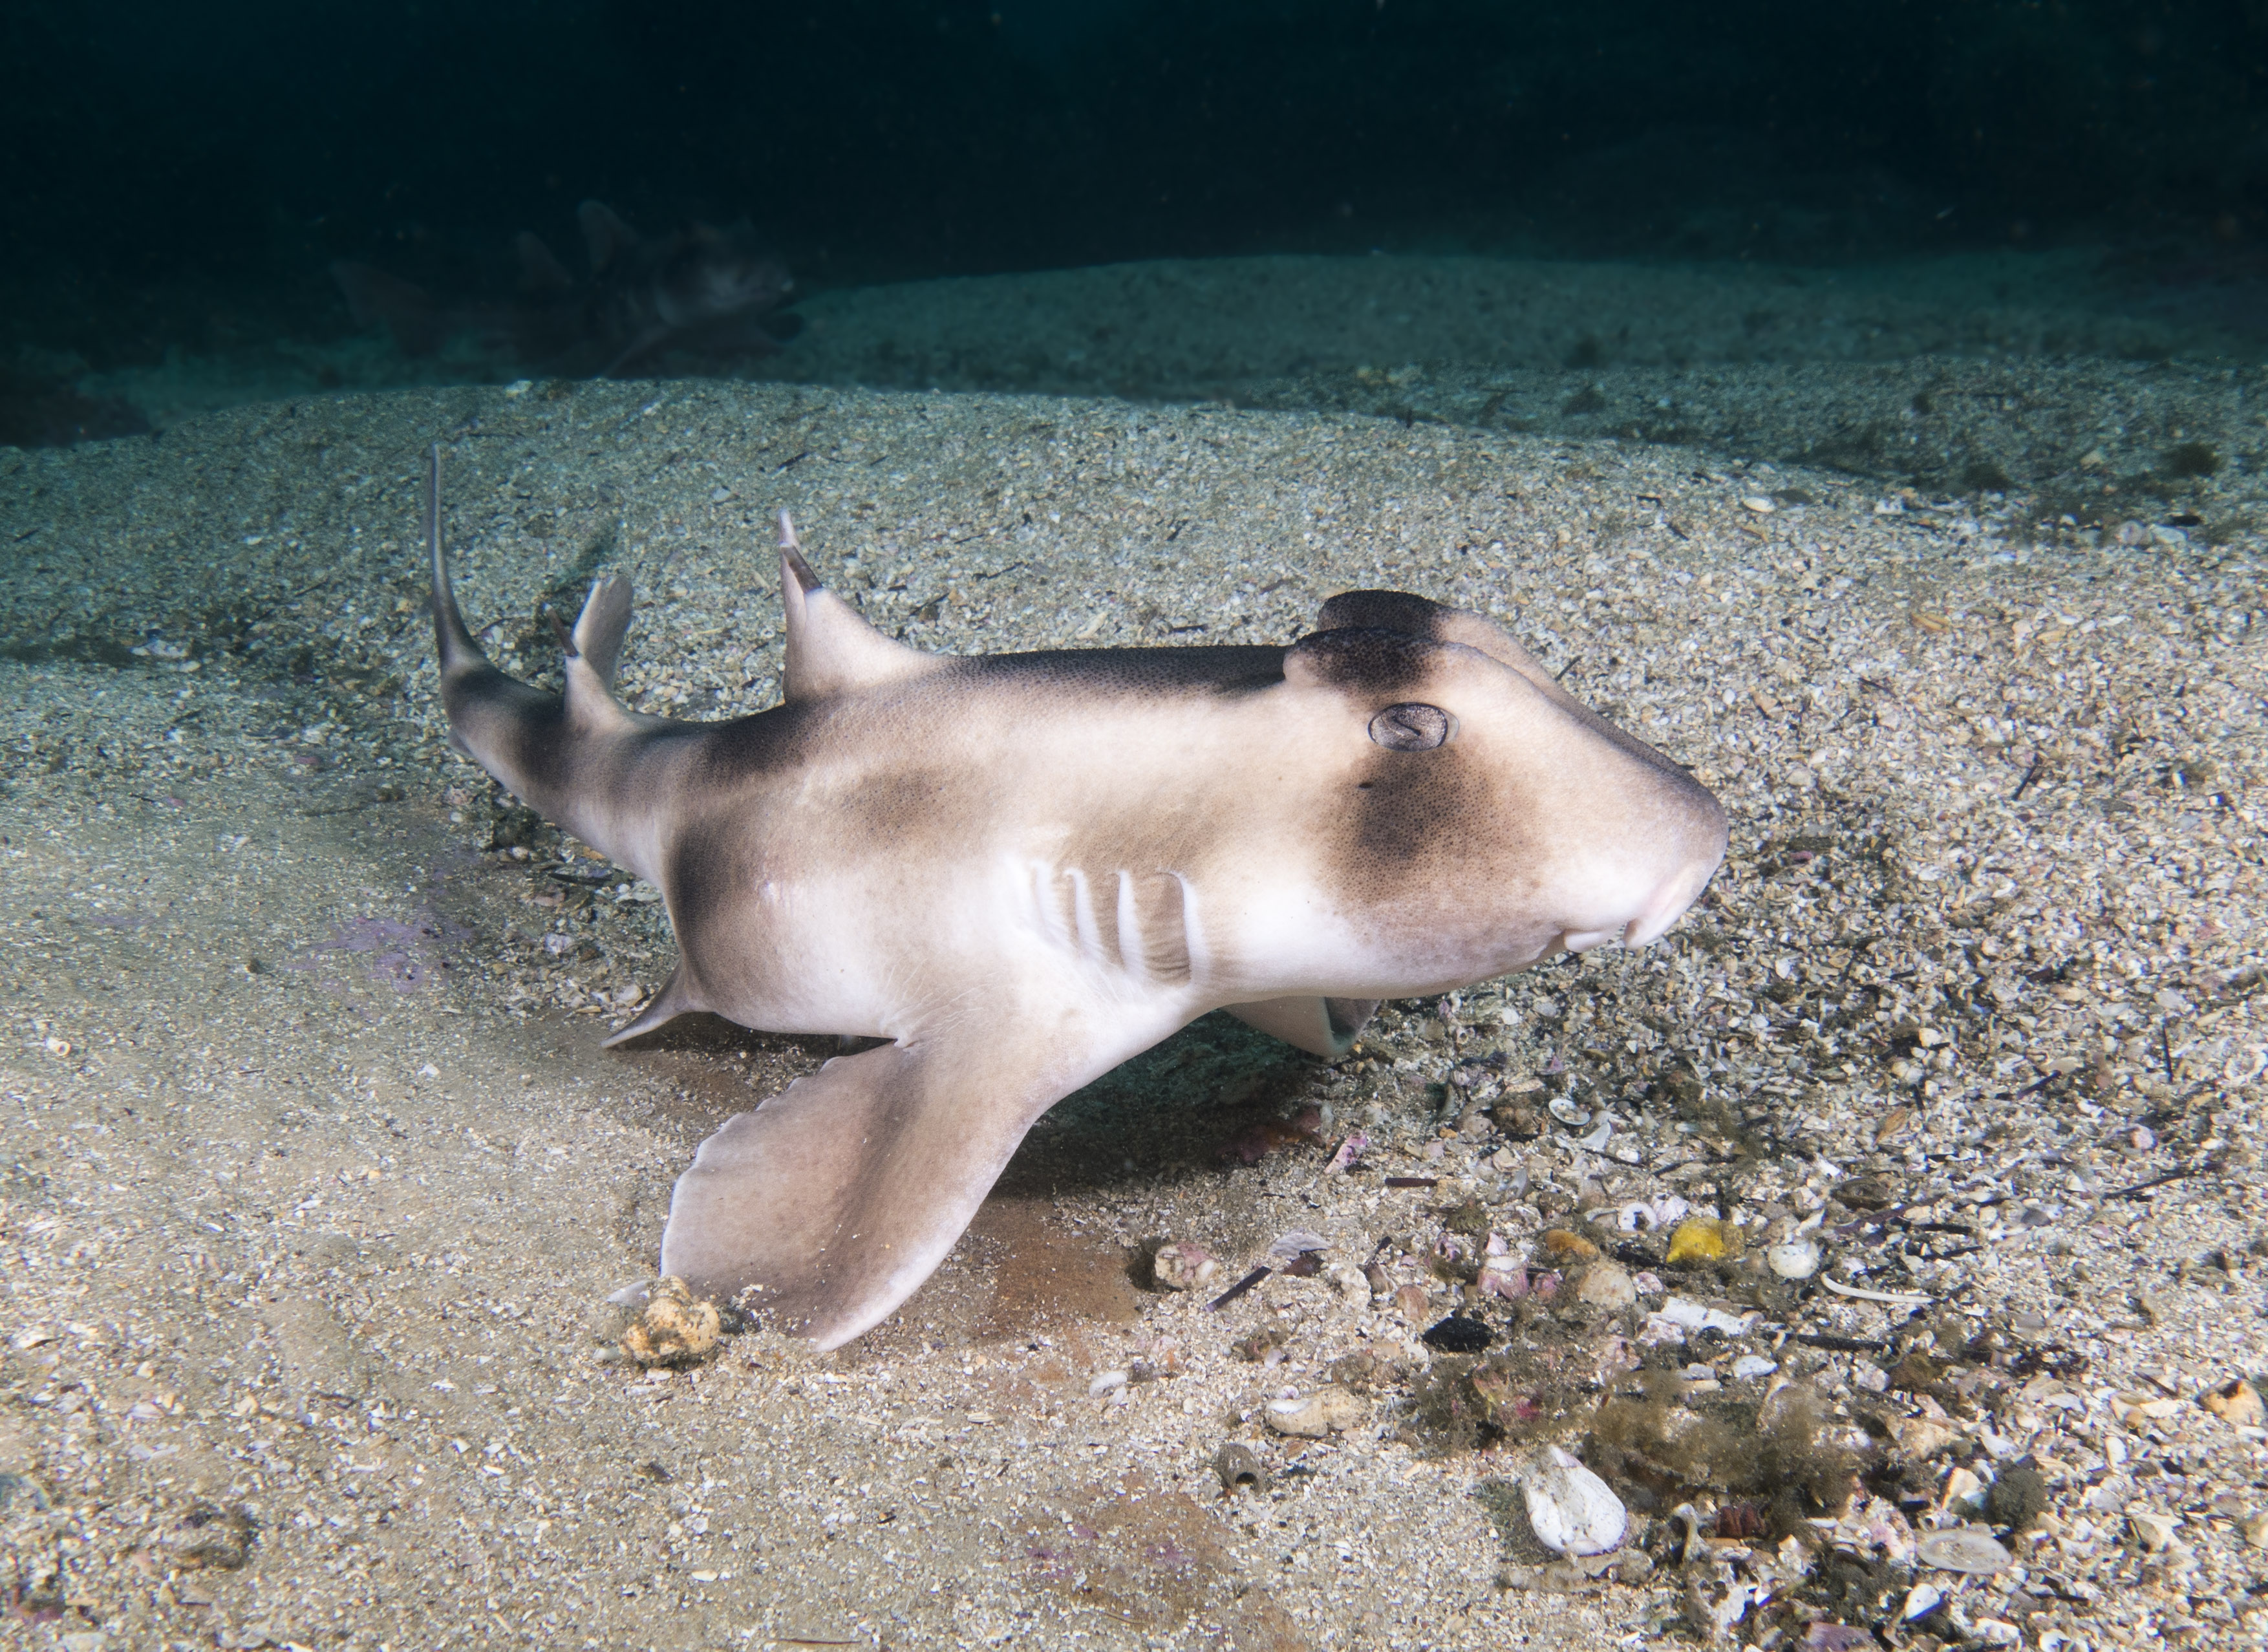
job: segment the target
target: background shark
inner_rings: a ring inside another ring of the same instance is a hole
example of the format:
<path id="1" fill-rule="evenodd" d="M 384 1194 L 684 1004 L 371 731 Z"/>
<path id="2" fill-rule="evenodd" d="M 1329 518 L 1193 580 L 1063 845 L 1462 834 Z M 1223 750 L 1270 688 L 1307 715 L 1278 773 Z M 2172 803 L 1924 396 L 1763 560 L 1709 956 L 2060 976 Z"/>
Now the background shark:
<path id="1" fill-rule="evenodd" d="M 509 303 L 441 301 L 421 287 L 362 263 L 341 260 L 331 270 L 360 325 L 387 325 L 405 354 L 431 355 L 453 335 L 475 332 L 510 350 L 519 361 L 559 373 L 612 376 L 653 365 L 672 351 L 717 357 L 768 353 L 799 329 L 791 319 L 768 317 L 794 290 L 785 265 L 761 250 L 746 222 L 723 230 L 696 221 L 659 238 L 645 239 L 602 203 L 586 200 L 578 210 L 592 273 L 578 283 L 538 237 L 524 231 L 515 240 L 522 273 L 519 293 Z"/>

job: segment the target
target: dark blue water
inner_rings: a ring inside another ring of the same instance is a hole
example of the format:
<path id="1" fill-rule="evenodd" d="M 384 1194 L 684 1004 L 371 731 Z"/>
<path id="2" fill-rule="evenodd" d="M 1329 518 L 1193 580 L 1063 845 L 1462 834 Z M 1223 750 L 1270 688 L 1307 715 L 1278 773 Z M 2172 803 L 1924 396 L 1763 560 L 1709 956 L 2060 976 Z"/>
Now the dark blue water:
<path id="1" fill-rule="evenodd" d="M 348 6 L 19 0 L 0 11 L 0 160 L 9 181 L 0 302 L 0 440 L 61 439 L 99 415 L 55 401 L 97 373 L 180 361 L 245 363 L 383 328 L 353 311 L 329 267 L 347 260 L 415 285 L 498 364 L 603 368 L 639 334 L 591 323 L 580 354 L 537 351 L 497 313 L 525 296 L 518 232 L 538 235 L 578 286 L 592 277 L 576 209 L 594 198 L 653 238 L 703 223 L 738 233 L 793 271 L 800 298 L 849 285 L 1182 256 L 1395 253 L 1854 268 L 1991 251 L 2051 257 L 2095 280 L 2094 303 L 2173 313 L 2238 341 L 2268 329 L 2268 10 L 2251 4 L 2099 0 L 1824 5 L 1792 0 L 1516 5 L 1503 0 L 880 0 L 832 5 L 653 0 L 379 0 Z M 733 355 L 699 342 L 644 368 L 696 372 Z M 345 386 L 380 371 L 341 357 L 306 371 Z"/>

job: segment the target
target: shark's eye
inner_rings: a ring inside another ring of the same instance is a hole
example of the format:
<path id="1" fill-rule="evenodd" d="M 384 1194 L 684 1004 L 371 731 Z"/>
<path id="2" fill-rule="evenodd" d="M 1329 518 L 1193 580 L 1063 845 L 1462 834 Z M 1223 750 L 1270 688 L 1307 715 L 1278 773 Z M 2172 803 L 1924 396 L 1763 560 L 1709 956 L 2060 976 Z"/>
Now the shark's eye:
<path id="1" fill-rule="evenodd" d="M 1455 719 L 1441 708 L 1421 703 L 1404 703 L 1388 707 L 1376 714 L 1369 724 L 1368 734 L 1373 741 L 1392 751 L 1419 751 L 1431 749 L 1445 744 L 1455 734 Z"/>

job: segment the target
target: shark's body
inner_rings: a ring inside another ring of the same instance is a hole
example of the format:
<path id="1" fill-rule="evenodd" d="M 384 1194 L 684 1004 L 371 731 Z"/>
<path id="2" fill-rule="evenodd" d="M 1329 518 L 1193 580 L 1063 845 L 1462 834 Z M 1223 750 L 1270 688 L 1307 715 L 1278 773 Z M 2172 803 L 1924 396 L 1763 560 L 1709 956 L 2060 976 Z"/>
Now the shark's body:
<path id="1" fill-rule="evenodd" d="M 877 1323 L 917 1287 L 954 1243 L 1032 1122 L 1053 1103 L 1205 1013 L 1223 1007 L 1309 1051 L 1341 1054 L 1380 999 L 1440 992 L 1522 969 L 1560 948 L 1651 940 L 1690 904 L 1722 859 L 1726 822 L 1715 799 L 1675 765 L 1575 703 L 1510 637 L 1483 618 L 1394 592 L 1349 593 L 1325 604 L 1318 632 L 1292 645 L 932 657 L 884 638 L 812 574 L 782 517 L 787 656 L 784 704 L 730 723 L 688 725 L 628 712 L 609 688 L 630 611 L 627 585 L 602 579 L 571 633 L 564 697 L 544 696 L 490 667 L 458 616 L 439 546 L 438 449 L 431 528 L 444 697 L 455 742 L 525 801 L 662 889 L 682 954 L 677 972 L 622 1040 L 695 1009 L 771 1031 L 881 1036 L 892 1044 L 835 1061 L 718 1131 L 676 1187 L 662 1269 L 833 1346 Z"/>
<path id="2" fill-rule="evenodd" d="M 442 301 L 409 282 L 350 260 L 335 262 L 331 270 L 358 323 L 386 324 L 406 355 L 431 355 L 452 335 L 470 331 L 509 349 L 520 362 L 560 372 L 613 375 L 652 365 L 672 350 L 715 357 L 767 353 L 795 331 L 792 319 L 770 315 L 794 290 L 785 266 L 761 251 L 746 225 L 721 230 L 696 221 L 660 237 L 642 237 L 604 203 L 586 200 L 578 210 L 591 268 L 588 279 L 578 282 L 537 236 L 523 232 L 514 242 L 521 267 L 520 291 L 510 303 Z"/>

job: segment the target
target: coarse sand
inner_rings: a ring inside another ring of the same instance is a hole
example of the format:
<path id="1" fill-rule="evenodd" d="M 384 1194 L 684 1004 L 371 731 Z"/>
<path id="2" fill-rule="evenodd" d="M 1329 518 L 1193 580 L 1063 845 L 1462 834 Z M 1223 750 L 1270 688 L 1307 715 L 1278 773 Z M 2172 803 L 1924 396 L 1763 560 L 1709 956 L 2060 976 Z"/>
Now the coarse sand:
<path id="1" fill-rule="evenodd" d="M 71 1652 L 172 1647 L 1601 1647 L 1703 1632 L 1825 1647 L 1829 1625 L 1889 1626 L 1901 1644 L 2230 1642 L 2256 1620 L 2268 1454 L 2248 1374 L 2264 1368 L 2261 1176 L 2264 543 L 2257 379 L 2210 366 L 1953 361 L 1723 370 L 1710 429 L 1555 438 L 1476 416 L 1488 373 L 1339 374 L 1345 397 L 1260 409 L 765 385 L 564 383 L 305 399 L 196 416 L 160 437 L 0 457 L 0 855 L 5 855 L 0 1634 Z M 556 682 L 545 604 L 618 567 L 639 586 L 624 692 L 645 710 L 712 719 L 773 704 L 781 663 L 771 513 L 791 508 L 820 569 L 888 631 L 940 652 L 1290 640 L 1335 589 L 1386 585 L 1499 616 L 1578 695 L 1699 772 L 1731 812 L 1732 855 L 1709 896 L 1665 940 L 1388 1010 L 1336 1067 L 1212 1017 L 1056 1110 L 939 1273 L 884 1326 L 827 1357 L 756 1327 L 690 1369 L 640 1369 L 616 1340 L 654 1264 L 672 1182 L 704 1134 L 835 1049 L 702 1021 L 600 1051 L 673 955 L 654 895 L 527 817 L 442 742 L 417 536 L 423 446 L 441 440 L 460 594 L 500 665 Z M 1632 1511 L 1623 1551 L 1581 1566 L 1538 1545 L 1519 1486 L 1551 1442 L 1582 1456 Z M 1883 409 L 1874 451 L 1813 469 L 1742 429 L 1797 430 L 1787 376 Z M 1291 1234 L 1265 1280 L 1219 1310 L 1153 1285 L 1147 1256 L 1167 1238 L 1205 1247 L 1233 1282 Z M 1933 1528 L 1991 1525 L 2014 1558 L 1974 1575 L 1927 1563 Z M 1882 447 L 1947 418 L 1992 448 L 1904 472 Z M 1309 1440 L 1267 1427 L 1270 1401 L 1330 1386 L 1344 1431 Z M 1458 1304 L 1491 1333 L 1488 1354 L 1447 1353 L 1418 1337 Z M 1259 1483 L 1223 1490 L 1223 1446 L 1248 1449 Z"/>

